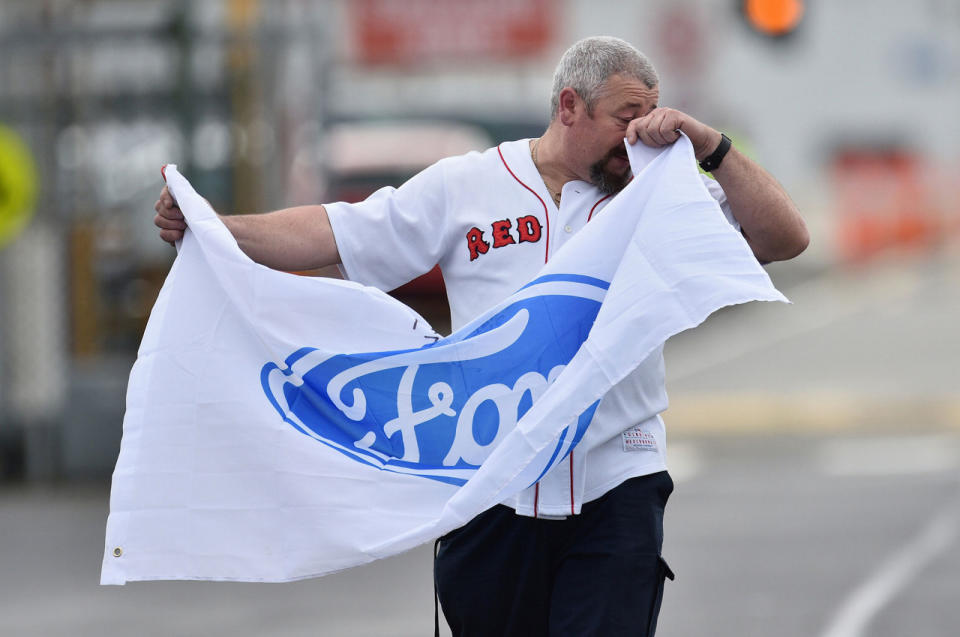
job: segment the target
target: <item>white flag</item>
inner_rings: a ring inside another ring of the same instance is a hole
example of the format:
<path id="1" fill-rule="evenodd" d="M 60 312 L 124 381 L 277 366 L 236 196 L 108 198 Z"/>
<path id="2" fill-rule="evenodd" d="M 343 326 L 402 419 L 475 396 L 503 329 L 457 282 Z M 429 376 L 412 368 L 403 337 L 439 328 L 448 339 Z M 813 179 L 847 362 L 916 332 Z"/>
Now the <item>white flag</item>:
<path id="1" fill-rule="evenodd" d="M 786 300 L 772 285 L 744 240 L 727 222 L 697 174 L 691 144 L 685 137 L 663 151 L 628 145 L 636 178 L 550 260 L 533 281 L 453 335 L 441 339 L 419 315 L 382 292 L 350 282 L 296 276 L 271 270 L 249 260 L 207 203 L 173 167 L 166 169 L 168 184 L 190 225 L 152 313 L 129 382 L 122 444 L 113 479 L 101 583 L 169 579 L 287 581 L 317 576 L 404 551 L 460 526 L 479 513 L 531 485 L 582 441 L 581 449 L 620 432 L 600 432 L 590 421 L 600 398 L 670 336 L 695 326 L 720 307 L 755 300 Z"/>

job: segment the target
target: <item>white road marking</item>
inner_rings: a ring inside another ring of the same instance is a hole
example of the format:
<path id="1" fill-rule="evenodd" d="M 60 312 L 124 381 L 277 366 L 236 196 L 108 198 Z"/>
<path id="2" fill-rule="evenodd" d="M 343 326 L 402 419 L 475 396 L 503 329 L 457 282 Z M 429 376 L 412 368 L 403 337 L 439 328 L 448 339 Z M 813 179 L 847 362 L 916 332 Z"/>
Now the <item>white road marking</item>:
<path id="1" fill-rule="evenodd" d="M 861 637 L 879 611 L 902 590 L 930 563 L 954 544 L 960 534 L 960 516 L 955 502 L 935 517 L 916 537 L 884 563 L 881 567 L 848 596 L 825 630 L 821 633 L 821 637 Z"/>
<path id="2" fill-rule="evenodd" d="M 898 436 L 838 439 L 826 441 L 819 449 L 818 462 L 822 471 L 828 475 L 841 476 L 902 475 L 948 471 L 960 468 L 960 441 L 955 436 L 934 434 L 930 435 Z"/>

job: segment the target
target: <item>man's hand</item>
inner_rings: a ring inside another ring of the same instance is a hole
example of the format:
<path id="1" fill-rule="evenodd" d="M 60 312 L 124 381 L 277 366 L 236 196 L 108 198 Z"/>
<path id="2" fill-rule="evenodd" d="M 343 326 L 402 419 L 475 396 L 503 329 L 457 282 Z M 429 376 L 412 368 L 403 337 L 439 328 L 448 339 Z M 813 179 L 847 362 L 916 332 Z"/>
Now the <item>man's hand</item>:
<path id="1" fill-rule="evenodd" d="M 164 186 L 154 208 L 156 212 L 154 223 L 160 230 L 159 235 L 161 239 L 173 245 L 177 241 L 183 238 L 184 232 L 187 226 L 184 216 L 169 191 L 167 186 Z"/>
<path id="2" fill-rule="evenodd" d="M 710 155 L 721 142 L 721 133 L 682 112 L 674 109 L 661 107 L 640 118 L 631 121 L 627 128 L 626 137 L 631 145 L 639 140 L 647 146 L 660 147 L 671 144 L 678 139 L 680 129 L 690 139 L 698 161 Z"/>

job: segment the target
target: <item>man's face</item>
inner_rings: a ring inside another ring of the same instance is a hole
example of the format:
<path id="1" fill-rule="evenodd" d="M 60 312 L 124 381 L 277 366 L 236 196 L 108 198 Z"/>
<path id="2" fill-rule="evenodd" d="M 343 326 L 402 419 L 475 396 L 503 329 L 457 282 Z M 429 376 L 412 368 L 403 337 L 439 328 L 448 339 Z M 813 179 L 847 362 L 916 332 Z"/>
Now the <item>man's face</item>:
<path id="1" fill-rule="evenodd" d="M 604 83 L 591 115 L 585 112 L 575 125 L 579 127 L 577 136 L 589 182 L 608 193 L 617 193 L 630 181 L 631 173 L 624 140 L 627 125 L 633 120 L 646 115 L 657 106 L 659 95 L 658 87 L 650 88 L 638 80 L 614 74 Z"/>

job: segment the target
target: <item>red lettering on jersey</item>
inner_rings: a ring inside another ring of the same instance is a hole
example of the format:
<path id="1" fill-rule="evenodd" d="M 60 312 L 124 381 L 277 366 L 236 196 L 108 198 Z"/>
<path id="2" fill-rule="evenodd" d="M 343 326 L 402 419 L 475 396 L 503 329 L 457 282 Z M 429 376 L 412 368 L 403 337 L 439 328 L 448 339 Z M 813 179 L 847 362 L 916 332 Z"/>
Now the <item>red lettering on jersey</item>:
<path id="1" fill-rule="evenodd" d="M 484 254 L 488 252 L 490 246 L 483 238 L 483 231 L 473 226 L 466 234 L 468 248 L 471 261 L 475 260 L 480 254 Z"/>
<path id="2" fill-rule="evenodd" d="M 517 226 L 520 242 L 536 242 L 540 240 L 541 236 L 542 227 L 536 216 L 532 215 L 527 215 L 517 219 Z"/>
<path id="3" fill-rule="evenodd" d="M 492 223 L 493 245 L 494 248 L 499 248 L 507 245 L 516 243 L 513 237 L 510 233 L 511 223 L 509 219 L 499 220 Z"/>

